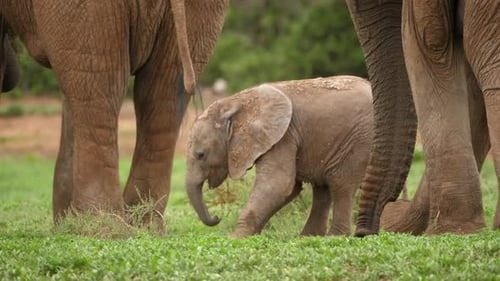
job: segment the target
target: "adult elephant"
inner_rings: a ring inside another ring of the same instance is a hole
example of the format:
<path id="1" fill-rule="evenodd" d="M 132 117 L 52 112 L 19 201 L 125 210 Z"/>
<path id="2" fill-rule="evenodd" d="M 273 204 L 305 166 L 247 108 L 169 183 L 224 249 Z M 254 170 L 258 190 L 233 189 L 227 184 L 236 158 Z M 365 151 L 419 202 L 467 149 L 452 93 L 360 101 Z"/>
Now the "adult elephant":
<path id="1" fill-rule="evenodd" d="M 156 212 L 163 213 L 169 192 L 174 145 L 177 137 L 180 123 L 189 97 L 185 96 L 185 90 L 192 93 L 194 86 L 194 76 L 200 73 L 208 60 L 222 27 L 228 0 L 207 0 L 203 1 L 187 0 L 152 0 L 138 1 L 126 0 L 110 1 L 94 0 L 72 1 L 46 0 L 0 0 L 0 13 L 2 17 L 2 39 L 6 39 L 5 32 L 7 24 L 25 45 L 32 57 L 42 64 L 54 70 L 64 97 L 61 142 L 55 170 L 53 197 L 53 212 L 56 221 L 70 209 L 85 211 L 99 209 L 123 210 L 124 204 L 132 205 L 149 198 L 156 202 Z M 134 101 L 137 120 L 137 140 L 130 174 L 123 196 L 120 191 L 118 173 L 117 126 L 121 101 L 125 93 L 130 74 L 135 76 Z M 10 59 L 4 55 L 1 61 L 2 69 L 8 69 Z M 3 88 L 8 87 L 6 78 L 13 76 L 8 73 L 3 76 Z M 179 53 L 183 64 L 181 69 Z"/>
<path id="2" fill-rule="evenodd" d="M 485 226 L 484 221 L 478 172 L 491 144 L 498 179 L 500 175 L 500 113 L 499 109 L 500 93 L 500 29 L 500 5 L 495 1 L 458 0 L 454 1 L 389 0 L 385 1 L 359 0 L 347 0 L 348 4 L 365 56 L 374 96 L 375 138 L 370 161 L 363 183 L 356 234 L 360 236 L 377 233 L 379 229 L 380 216 L 386 203 L 397 198 L 403 186 L 411 161 L 418 118 L 426 162 L 426 172 L 415 199 L 410 205 L 393 204 L 389 209 L 398 209 L 400 218 L 388 222 L 389 229 L 417 233 L 441 233 L 446 232 L 465 233 L 476 232 Z M 497 205 L 495 226 L 500 227 L 499 209 Z"/>

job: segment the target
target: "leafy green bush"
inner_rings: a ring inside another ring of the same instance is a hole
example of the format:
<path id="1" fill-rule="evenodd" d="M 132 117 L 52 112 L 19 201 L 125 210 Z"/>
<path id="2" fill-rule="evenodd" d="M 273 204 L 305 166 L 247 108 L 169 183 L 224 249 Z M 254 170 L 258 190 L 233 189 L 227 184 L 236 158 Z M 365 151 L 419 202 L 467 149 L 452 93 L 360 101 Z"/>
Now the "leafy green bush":
<path id="1" fill-rule="evenodd" d="M 220 38 L 212 58 L 202 78 L 202 82 L 209 83 L 217 78 L 225 78 L 229 83 L 230 89 L 234 91 L 243 89 L 255 84 L 271 81 L 297 79 L 344 74 L 367 76 L 362 53 L 345 3 L 339 0 L 305 1 L 287 1 L 287 5 L 280 4 L 275 1 L 257 1 L 249 3 L 235 3 L 230 10 L 225 24 L 225 28 Z"/>
<path id="2" fill-rule="evenodd" d="M 11 103 L 4 106 L 0 106 L 0 117 L 17 117 L 25 115 L 42 115 L 47 116 L 60 114 L 61 110 L 61 105 L 54 105 L 50 104 L 44 105 L 34 105 L 19 103 L 15 103 Z"/>
<path id="3" fill-rule="evenodd" d="M 25 109 L 21 104 L 13 103 L 8 106 L 0 108 L 0 117 L 17 117 L 21 116 L 25 114 Z"/>
<path id="4" fill-rule="evenodd" d="M 59 90 L 58 83 L 53 71 L 38 64 L 34 59 L 30 57 L 26 49 L 22 47 L 18 56 L 21 74 L 20 80 L 16 91 L 20 91 L 34 95 L 47 94 L 52 94 L 59 95 Z"/>

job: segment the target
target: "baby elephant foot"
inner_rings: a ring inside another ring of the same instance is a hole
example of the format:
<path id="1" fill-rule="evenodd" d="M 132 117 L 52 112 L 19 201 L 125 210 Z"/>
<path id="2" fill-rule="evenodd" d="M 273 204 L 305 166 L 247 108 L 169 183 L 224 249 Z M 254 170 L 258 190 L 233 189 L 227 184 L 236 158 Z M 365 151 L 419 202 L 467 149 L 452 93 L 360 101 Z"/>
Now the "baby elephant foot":
<path id="1" fill-rule="evenodd" d="M 326 230 L 314 229 L 304 229 L 301 233 L 300 235 L 303 236 L 325 236 L 326 234 Z"/>
<path id="2" fill-rule="evenodd" d="M 255 216 L 253 212 L 248 212 L 240 216 L 236 229 L 230 234 L 231 239 L 232 238 L 242 238 L 253 235 L 259 233 L 261 228 L 257 227 L 256 217 Z"/>
<path id="3" fill-rule="evenodd" d="M 244 229 L 238 228 L 230 234 L 229 233 L 229 238 L 234 239 L 239 239 L 243 238 L 256 234 L 256 233 L 247 229 Z"/>

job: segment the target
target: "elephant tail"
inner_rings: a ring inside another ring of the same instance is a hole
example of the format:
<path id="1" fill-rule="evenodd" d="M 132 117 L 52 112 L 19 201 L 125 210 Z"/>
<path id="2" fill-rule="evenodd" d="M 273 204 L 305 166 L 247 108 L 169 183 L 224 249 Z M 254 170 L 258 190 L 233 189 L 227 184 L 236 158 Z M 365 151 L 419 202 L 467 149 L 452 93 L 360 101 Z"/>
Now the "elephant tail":
<path id="1" fill-rule="evenodd" d="M 185 0 L 171 0 L 171 7 L 174 19 L 174 23 L 180 57 L 183 70 L 183 77 L 185 92 L 189 95 L 193 95 L 195 88 L 196 79 L 190 52 L 187 30 L 186 21 L 185 4 Z"/>

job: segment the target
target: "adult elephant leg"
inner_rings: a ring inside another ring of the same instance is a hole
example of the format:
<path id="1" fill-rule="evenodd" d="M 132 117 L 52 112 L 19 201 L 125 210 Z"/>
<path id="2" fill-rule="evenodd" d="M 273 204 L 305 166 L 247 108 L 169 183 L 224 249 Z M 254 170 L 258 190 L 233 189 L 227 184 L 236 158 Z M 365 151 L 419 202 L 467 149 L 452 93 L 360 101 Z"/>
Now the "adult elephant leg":
<path id="1" fill-rule="evenodd" d="M 188 99 L 184 92 L 181 64 L 178 54 L 178 48 L 174 30 L 174 23 L 172 17 L 167 17 L 162 24 L 163 30 L 159 34 L 152 53 L 147 63 L 137 72 L 134 91 L 134 99 L 137 122 L 137 140 L 130 175 L 124 193 L 124 199 L 127 205 L 134 205 L 139 204 L 144 200 L 150 200 L 154 202 L 155 211 L 151 214 L 147 214 L 144 218 L 144 222 L 150 223 L 160 231 L 164 230 L 162 215 L 165 209 L 170 189 L 170 181 L 175 143 L 178 135 L 179 127 L 187 105 Z M 227 1 L 186 1 L 186 17 L 190 45 L 193 58 L 195 74 L 199 75 L 208 61 L 222 27 Z"/>
<path id="2" fill-rule="evenodd" d="M 396 200 L 404 185 L 410 166 L 415 142 L 416 130 L 416 117 L 405 66 L 401 42 L 401 16 L 402 0 L 386 1 L 369 1 L 347 0 L 348 7 L 356 29 L 364 54 L 370 80 L 372 84 L 374 100 L 374 137 L 370 159 L 361 189 L 360 206 L 356 232 L 356 236 L 361 236 L 378 233 L 380 215 L 386 202 Z"/>
<path id="3" fill-rule="evenodd" d="M 129 75 L 128 42 L 128 26 L 126 5 L 121 2 L 97 1 L 88 1 L 84 3 L 63 1 L 52 1 L 50 6 L 43 1 L 34 1 L 33 6 L 38 31 L 51 65 L 56 74 L 65 99 L 64 104 L 64 130 L 62 134 L 62 145 L 55 173 L 54 200 L 55 217 L 64 213 L 66 208 L 72 208 L 79 211 L 93 211 L 101 209 L 122 211 L 123 203 L 120 193 L 118 176 L 117 121 L 121 99 L 125 91 Z M 68 205 L 67 197 L 70 192 L 72 196 Z"/>
<path id="4" fill-rule="evenodd" d="M 134 86 L 134 101 L 136 117 L 137 133 L 136 144 L 129 178 L 124 193 L 125 203 L 130 206 L 141 204 L 154 203 L 155 212 L 144 214 L 143 222 L 151 226 L 160 232 L 164 231 L 164 223 L 162 215 L 165 209 L 170 189 L 170 183 L 175 143 L 177 139 L 179 127 L 189 99 L 185 94 L 182 82 L 182 74 L 176 56 L 176 49 L 175 38 L 165 39 L 163 46 L 158 46 L 146 65 L 137 73 Z"/>
<path id="5" fill-rule="evenodd" d="M 415 195 L 412 201 L 399 200 L 393 203 L 387 204 L 382 215 L 381 222 L 382 228 L 388 231 L 410 233 L 416 235 L 420 235 L 427 229 L 429 220 L 429 186 L 427 178 L 425 171 Z M 470 123 L 471 129 L 471 138 L 477 166 L 480 171 L 490 147 L 485 108 L 482 93 L 472 72 L 468 63 L 466 66 L 466 75 Z"/>
<path id="6" fill-rule="evenodd" d="M 500 67 L 500 42 L 497 41 L 500 34 L 500 29 L 497 24 L 500 20 L 500 7 L 496 1 L 465 1 L 465 9 L 463 22 L 464 26 L 464 46 L 467 58 L 476 77 L 483 94 L 486 109 L 488 126 L 493 158 L 497 177 L 497 185 L 500 178 Z M 494 221 L 494 229 L 500 229 L 500 195 L 497 200 L 497 206 Z M 500 185 L 498 190 L 500 194 Z"/>
<path id="7" fill-rule="evenodd" d="M 426 177 L 429 190 L 430 205 L 428 233 L 441 233 L 445 232 L 468 233 L 477 231 L 484 226 L 478 169 L 475 159 L 472 145 L 465 71 L 465 60 L 460 40 L 453 34 L 453 10 L 449 1 L 426 2 L 413 0 L 406 1 L 403 10 L 403 43 L 406 63 L 413 92 L 426 161 Z"/>
<path id="8" fill-rule="evenodd" d="M 329 187 L 326 185 L 313 185 L 313 201 L 311 211 L 307 221 L 302 231 L 301 235 L 320 236 L 324 236 L 327 231 L 329 214 L 331 209 L 332 201 Z"/>

